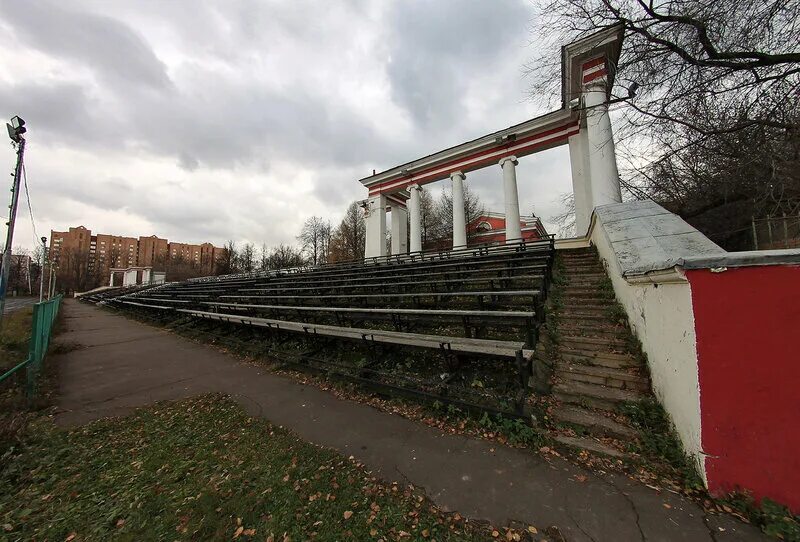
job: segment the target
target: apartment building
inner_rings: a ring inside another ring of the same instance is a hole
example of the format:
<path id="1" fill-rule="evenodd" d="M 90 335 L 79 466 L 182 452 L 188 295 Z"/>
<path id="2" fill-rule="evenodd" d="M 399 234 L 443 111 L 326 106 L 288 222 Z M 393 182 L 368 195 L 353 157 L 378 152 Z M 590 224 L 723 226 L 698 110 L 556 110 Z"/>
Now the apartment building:
<path id="1" fill-rule="evenodd" d="M 136 238 L 107 234 L 92 235 L 92 231 L 83 226 L 70 227 L 67 231 L 51 231 L 49 255 L 50 260 L 60 267 L 67 267 L 80 272 L 82 267 L 89 275 L 98 273 L 112 267 L 151 266 L 157 271 L 165 269 L 169 260 L 180 260 L 197 266 L 203 273 L 213 274 L 216 262 L 225 250 L 214 246 L 210 243 L 194 244 L 171 242 L 153 235 Z"/>

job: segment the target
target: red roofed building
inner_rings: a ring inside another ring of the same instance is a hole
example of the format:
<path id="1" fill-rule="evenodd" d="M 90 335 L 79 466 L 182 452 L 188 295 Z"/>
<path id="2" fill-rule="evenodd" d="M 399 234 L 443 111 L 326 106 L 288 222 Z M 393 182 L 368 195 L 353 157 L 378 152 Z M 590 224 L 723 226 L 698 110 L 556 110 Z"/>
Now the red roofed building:
<path id="1" fill-rule="evenodd" d="M 468 239 L 468 246 L 483 245 L 493 245 L 505 243 L 505 214 L 499 213 L 485 212 L 479 217 L 471 222 L 467 225 Z M 520 216 L 520 222 L 522 235 L 522 239 L 526 241 L 532 241 L 544 238 L 548 235 L 539 218 L 534 216 Z"/>

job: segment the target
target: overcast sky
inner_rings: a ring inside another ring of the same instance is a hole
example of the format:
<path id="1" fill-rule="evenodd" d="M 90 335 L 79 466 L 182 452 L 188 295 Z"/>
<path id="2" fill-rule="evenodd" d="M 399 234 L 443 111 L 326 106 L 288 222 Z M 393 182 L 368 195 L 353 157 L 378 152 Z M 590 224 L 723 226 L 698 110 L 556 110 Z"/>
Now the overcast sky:
<path id="1" fill-rule="evenodd" d="M 96 232 L 135 236 L 156 234 L 174 241 L 223 244 L 227 239 L 271 244 L 293 242 L 303 221 L 314 213 L 338 223 L 348 202 L 367 197 L 359 178 L 525 120 L 540 112 L 527 98 L 523 64 L 533 53 L 530 37 L 535 15 L 530 0 L 274 1 L 225 0 L 31 1 L 0 0 L 0 106 L 7 119 L 19 113 L 29 126 L 26 165 L 38 235 L 82 224 Z M 558 211 L 557 196 L 570 189 L 568 151 L 563 147 L 523 158 L 517 171 L 522 213 L 534 211 L 545 219 Z M 489 210 L 503 211 L 501 170 L 499 166 L 467 175 Z M 15 245 L 32 246 L 33 238 L 26 203 L 21 199 Z M 9 144 L 0 155 L 7 171 L 12 171 L 15 157 Z M 450 181 L 429 185 L 436 193 Z"/>

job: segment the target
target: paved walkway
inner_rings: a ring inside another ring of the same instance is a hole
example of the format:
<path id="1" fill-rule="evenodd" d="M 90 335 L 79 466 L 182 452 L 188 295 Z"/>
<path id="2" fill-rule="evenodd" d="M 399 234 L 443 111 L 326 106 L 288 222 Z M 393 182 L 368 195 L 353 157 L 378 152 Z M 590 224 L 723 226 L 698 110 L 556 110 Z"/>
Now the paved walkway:
<path id="1" fill-rule="evenodd" d="M 447 433 L 358 403 L 339 399 L 326 392 L 241 362 L 216 350 L 75 300 L 67 300 L 64 307 L 67 331 L 58 340 L 76 342 L 86 347 L 60 356 L 62 388 L 57 422 L 63 425 L 79 424 L 102 417 L 120 415 L 158 400 L 175 399 L 211 392 L 232 394 L 249 412 L 291 429 L 308 441 L 337 449 L 345 455 L 353 455 L 386 480 L 408 481 L 424 489 L 441 508 L 502 525 L 514 519 L 544 528 L 555 524 L 569 541 L 700 541 L 765 540 L 756 529 L 726 516 L 706 516 L 695 504 L 667 491 L 658 492 L 620 475 L 597 475 L 562 460 L 544 458 L 537 454 Z"/>

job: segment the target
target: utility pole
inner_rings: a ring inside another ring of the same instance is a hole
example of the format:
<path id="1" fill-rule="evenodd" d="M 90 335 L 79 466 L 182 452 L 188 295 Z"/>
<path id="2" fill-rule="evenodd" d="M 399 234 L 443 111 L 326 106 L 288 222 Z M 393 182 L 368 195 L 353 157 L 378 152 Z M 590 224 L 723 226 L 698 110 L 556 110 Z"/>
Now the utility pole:
<path id="1" fill-rule="evenodd" d="M 45 263 L 48 258 L 47 251 L 47 245 L 46 247 L 47 238 L 43 236 L 41 239 L 43 249 L 40 264 L 40 281 L 39 300 L 40 304 L 43 300 L 43 289 L 44 275 Z"/>
<path id="2" fill-rule="evenodd" d="M 7 236 L 2 259 L 2 270 L 0 273 L 0 328 L 2 325 L 5 304 L 6 293 L 8 286 L 13 238 L 20 184 L 25 146 L 25 139 L 21 136 L 26 132 L 25 123 L 18 115 L 11 119 L 11 124 L 7 123 L 9 137 L 17 144 L 17 158 L 12 189 L 12 196 L 9 217 L 7 224 Z"/>

